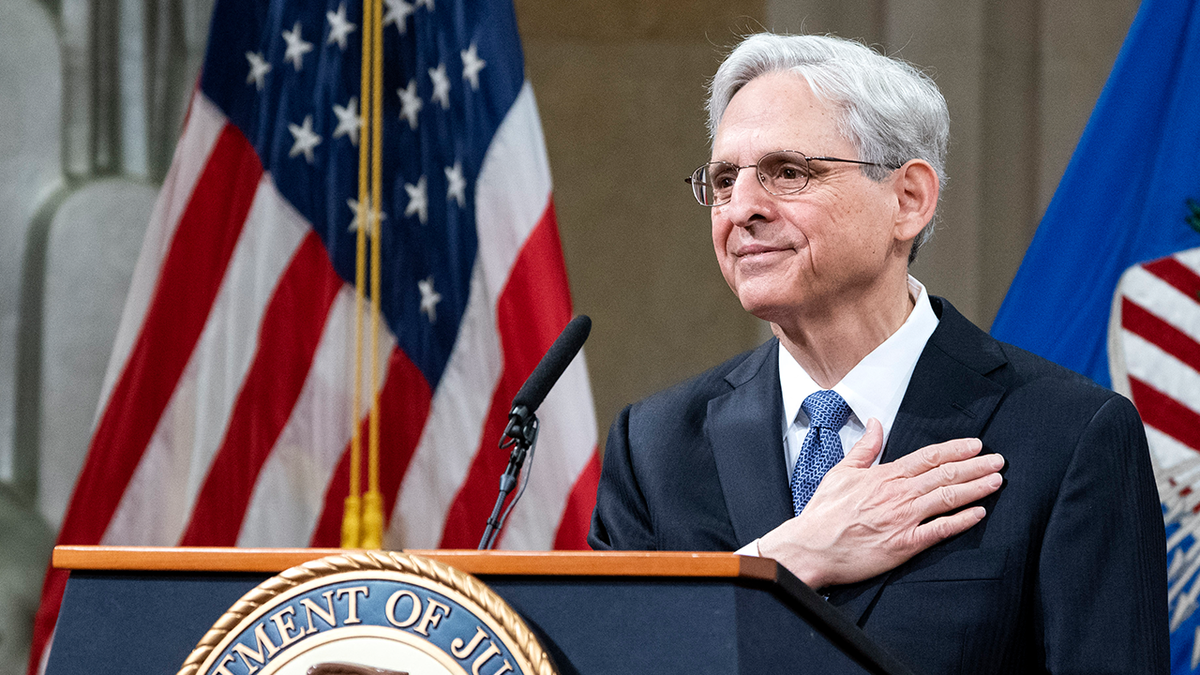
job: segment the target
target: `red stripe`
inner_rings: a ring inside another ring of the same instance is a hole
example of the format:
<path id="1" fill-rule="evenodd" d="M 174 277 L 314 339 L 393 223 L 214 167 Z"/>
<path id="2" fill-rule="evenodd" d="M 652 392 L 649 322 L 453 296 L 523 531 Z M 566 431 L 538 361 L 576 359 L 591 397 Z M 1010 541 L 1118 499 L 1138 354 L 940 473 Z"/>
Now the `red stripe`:
<path id="1" fill-rule="evenodd" d="M 432 395 L 428 383 L 421 372 L 400 349 L 393 349 L 390 359 L 388 370 L 380 396 L 380 488 L 383 496 L 385 518 L 392 513 L 400 485 L 418 443 L 429 412 Z M 341 526 L 344 500 L 348 493 L 349 449 L 347 445 L 328 485 L 323 509 L 309 545 L 316 547 L 337 547 L 341 545 Z M 361 429 L 365 459 L 368 422 L 364 419 Z M 365 462 L 362 485 L 366 485 Z"/>
<path id="2" fill-rule="evenodd" d="M 594 452 L 579 476 L 569 496 L 555 539 L 554 550 L 588 550 L 587 537 L 592 513 L 595 507 L 596 497 L 601 468 L 598 452 Z"/>
<path id="3" fill-rule="evenodd" d="M 1200 345 L 1194 339 L 1160 318 L 1128 299 L 1122 298 L 1122 327 L 1144 339 L 1196 370 L 1200 372 Z"/>
<path id="4" fill-rule="evenodd" d="M 130 355 L 100 417 L 58 538 L 60 544 L 97 544 L 104 534 L 196 344 L 215 299 L 261 178 L 262 166 L 252 147 L 238 129 L 226 124 L 214 144 L 162 262 L 155 292 Z M 39 657 L 53 629 L 67 575 L 63 571 L 48 571 L 35 624 L 29 671 L 35 673 Z"/>
<path id="5" fill-rule="evenodd" d="M 496 448 L 508 419 L 512 398 L 571 318 L 569 289 L 552 199 L 518 256 L 497 304 L 497 322 L 504 359 L 503 370 L 495 390 L 472 466 L 449 509 L 440 548 L 473 548 L 477 546 L 497 495 L 497 482 L 507 463 L 508 453 Z"/>
<path id="6" fill-rule="evenodd" d="M 293 411 L 311 367 L 332 304 L 343 282 L 334 271 L 319 236 L 309 231 L 280 280 L 263 316 L 256 353 L 232 412 L 223 442 L 210 466 L 208 475 L 198 494 L 180 545 L 235 546 L 239 531 L 261 469 Z"/>
<path id="7" fill-rule="evenodd" d="M 1200 275 L 1197 274 L 1174 257 L 1166 257 L 1161 259 L 1144 264 L 1143 268 L 1172 286 L 1194 301 L 1200 300 Z"/>
<path id="8" fill-rule="evenodd" d="M 1145 424 L 1156 429 L 1195 450 L 1200 451 L 1200 415 L 1170 396 L 1155 389 L 1148 384 L 1136 378 L 1129 378 L 1133 401 Z"/>

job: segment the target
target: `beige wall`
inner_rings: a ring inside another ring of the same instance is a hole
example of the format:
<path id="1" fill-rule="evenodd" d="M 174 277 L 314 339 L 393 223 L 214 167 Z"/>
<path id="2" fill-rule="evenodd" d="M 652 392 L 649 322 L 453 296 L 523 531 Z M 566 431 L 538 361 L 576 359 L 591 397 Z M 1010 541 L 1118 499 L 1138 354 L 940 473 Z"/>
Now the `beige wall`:
<path id="1" fill-rule="evenodd" d="M 915 275 L 980 325 L 989 326 L 1095 102 L 1138 5 L 1135 0 L 1098 0 L 1086 3 L 1057 0 L 766 0 L 564 3 L 553 0 L 517 0 L 529 75 L 538 97 L 550 154 L 560 226 L 577 312 L 590 314 L 596 323 L 587 350 L 601 436 L 622 406 L 759 343 L 764 333 L 758 321 L 744 314 L 719 275 L 710 247 L 707 213 L 692 201 L 681 179 L 708 157 L 703 110 L 704 85 L 737 35 L 764 28 L 788 32 L 829 32 L 866 41 L 921 66 L 935 78 L 948 100 L 952 121 L 950 180 L 942 202 L 937 233 L 913 269 Z"/>
<path id="2" fill-rule="evenodd" d="M 597 3 L 563 3 L 552 0 L 518 0 L 517 8 L 529 75 L 537 95 L 550 156 L 558 217 L 577 313 L 588 313 L 595 322 L 587 353 L 602 437 L 620 407 L 757 343 L 760 322 L 744 313 L 718 273 L 711 249 L 707 210 L 695 203 L 682 179 L 709 156 L 704 126 L 704 86 L 719 62 L 721 51 L 740 32 L 759 25 L 764 5 L 756 0 L 648 3 L 638 0 Z"/>

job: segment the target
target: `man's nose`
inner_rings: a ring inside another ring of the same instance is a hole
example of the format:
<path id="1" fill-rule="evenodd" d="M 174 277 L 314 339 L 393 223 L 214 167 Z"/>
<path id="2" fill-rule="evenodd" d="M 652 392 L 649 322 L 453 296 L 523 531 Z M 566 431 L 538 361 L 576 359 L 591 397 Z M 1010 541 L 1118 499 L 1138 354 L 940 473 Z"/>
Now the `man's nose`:
<path id="1" fill-rule="evenodd" d="M 761 183 L 758 176 L 757 167 L 745 167 L 739 171 L 731 192 L 729 201 L 724 207 L 735 225 L 745 227 L 751 225 L 757 220 L 765 219 L 773 206 L 774 201 L 772 196 Z"/>

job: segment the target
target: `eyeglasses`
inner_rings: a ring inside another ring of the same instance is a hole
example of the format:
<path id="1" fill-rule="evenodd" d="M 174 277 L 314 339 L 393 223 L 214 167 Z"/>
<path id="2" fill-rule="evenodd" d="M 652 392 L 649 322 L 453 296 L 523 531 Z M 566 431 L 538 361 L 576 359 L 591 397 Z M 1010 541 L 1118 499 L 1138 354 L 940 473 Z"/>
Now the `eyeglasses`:
<path id="1" fill-rule="evenodd" d="M 811 161 L 839 162 L 870 166 L 878 166 L 894 170 L 900 167 L 858 160 L 829 157 L 810 157 L 794 151 L 775 151 L 762 156 L 756 164 L 741 166 L 727 162 L 710 162 L 699 167 L 685 181 L 690 183 L 696 200 L 702 205 L 710 207 L 727 203 L 731 198 L 734 185 L 740 171 L 746 168 L 757 168 L 755 173 L 763 188 L 769 193 L 777 196 L 798 193 L 806 187 L 812 174 Z"/>

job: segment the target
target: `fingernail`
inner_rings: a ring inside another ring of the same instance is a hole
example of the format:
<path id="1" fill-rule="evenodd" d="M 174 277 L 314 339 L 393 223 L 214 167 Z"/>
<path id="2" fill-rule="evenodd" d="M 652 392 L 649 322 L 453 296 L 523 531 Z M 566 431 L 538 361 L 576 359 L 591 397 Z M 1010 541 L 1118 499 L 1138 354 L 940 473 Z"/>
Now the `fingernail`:
<path id="1" fill-rule="evenodd" d="M 1005 461 L 1003 457 L 997 454 L 989 455 L 989 466 L 995 470 L 999 470 L 1004 467 Z"/>
<path id="2" fill-rule="evenodd" d="M 1003 479 L 999 474 L 993 474 L 988 477 L 987 483 L 990 487 L 994 488 L 998 488 L 1002 485 Z"/>

